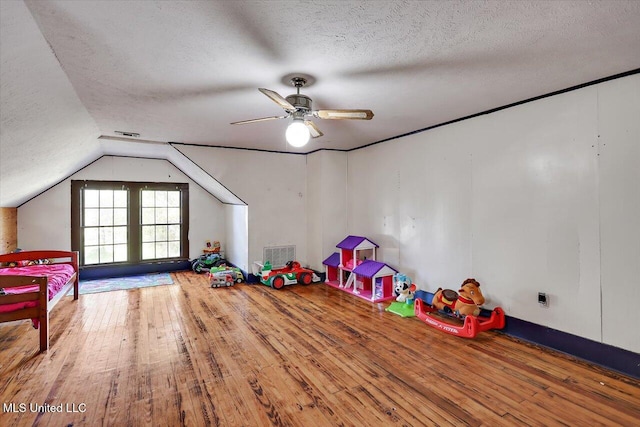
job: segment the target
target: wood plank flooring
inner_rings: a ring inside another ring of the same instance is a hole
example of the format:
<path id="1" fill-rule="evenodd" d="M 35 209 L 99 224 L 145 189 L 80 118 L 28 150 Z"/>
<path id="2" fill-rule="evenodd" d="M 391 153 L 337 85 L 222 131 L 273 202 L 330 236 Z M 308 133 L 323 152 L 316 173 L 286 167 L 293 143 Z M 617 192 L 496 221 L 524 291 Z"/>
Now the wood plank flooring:
<path id="1" fill-rule="evenodd" d="M 210 289 L 205 276 L 184 272 L 173 274 L 174 285 L 80 296 L 75 303 L 70 296 L 61 301 L 51 314 L 51 350 L 38 355 L 38 333 L 25 321 L 0 326 L 0 426 L 183 426 L 461 426 L 640 425 L 640 381 L 490 331 L 471 341 L 440 333 L 414 318 L 402 318 L 383 310 L 388 304 L 372 304 L 322 284 L 290 286 L 278 291 L 256 284 Z"/>

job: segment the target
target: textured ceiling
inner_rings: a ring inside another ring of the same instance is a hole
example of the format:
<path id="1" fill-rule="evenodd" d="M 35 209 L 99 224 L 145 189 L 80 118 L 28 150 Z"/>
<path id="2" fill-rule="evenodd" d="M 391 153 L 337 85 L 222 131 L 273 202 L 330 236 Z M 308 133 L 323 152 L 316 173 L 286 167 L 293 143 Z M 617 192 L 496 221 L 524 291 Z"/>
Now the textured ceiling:
<path id="1" fill-rule="evenodd" d="M 4 156 L 25 160 L 21 147 L 33 145 L 48 153 L 62 152 L 58 175 L 73 172 L 76 165 L 102 154 L 97 136 L 114 136 L 114 130 L 136 132 L 145 140 L 301 152 L 323 149 L 350 149 L 587 82 L 640 68 L 640 1 L 268 1 L 26 1 L 0 2 L 2 21 L 2 161 L 2 181 L 15 182 L 6 172 L 20 169 Z M 294 92 L 281 78 L 295 72 L 313 75 L 315 83 L 301 92 L 313 98 L 315 108 L 369 108 L 376 114 L 372 121 L 314 120 L 325 135 L 301 149 L 293 149 L 284 142 L 285 119 L 232 127 L 229 122 L 283 114 L 281 108 L 256 89 L 266 87 L 285 96 Z M 4 206 L 19 199 L 3 183 L 0 203 Z M 68 157 L 68 146 L 76 148 L 77 154 Z"/>

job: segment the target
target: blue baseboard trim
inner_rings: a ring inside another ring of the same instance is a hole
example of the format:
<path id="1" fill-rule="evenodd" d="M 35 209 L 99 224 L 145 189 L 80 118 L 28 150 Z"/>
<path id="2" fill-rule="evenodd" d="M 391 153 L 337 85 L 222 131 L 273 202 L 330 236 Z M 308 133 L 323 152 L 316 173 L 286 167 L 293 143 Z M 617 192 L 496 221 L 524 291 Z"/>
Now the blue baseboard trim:
<path id="1" fill-rule="evenodd" d="M 150 263 L 135 265 L 119 265 L 81 268 L 79 275 L 80 280 L 91 280 L 107 278 L 139 275 L 151 273 L 168 272 L 176 271 L 191 270 L 191 263 L 188 261 L 180 261 L 160 263 Z"/>
<path id="2" fill-rule="evenodd" d="M 251 273 L 250 273 L 246 276 L 247 278 L 246 283 L 260 283 L 260 279 L 259 276 L 257 276 Z"/>
<path id="3" fill-rule="evenodd" d="M 507 316 L 505 328 L 501 332 L 523 340 L 559 351 L 569 355 L 640 380 L 640 354 L 584 338 L 512 317 Z"/>

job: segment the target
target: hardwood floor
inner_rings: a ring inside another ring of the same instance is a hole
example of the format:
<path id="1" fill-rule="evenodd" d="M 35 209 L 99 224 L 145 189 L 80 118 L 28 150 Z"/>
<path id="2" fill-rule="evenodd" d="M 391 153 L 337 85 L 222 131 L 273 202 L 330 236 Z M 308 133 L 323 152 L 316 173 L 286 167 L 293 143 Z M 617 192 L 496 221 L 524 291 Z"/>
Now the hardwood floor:
<path id="1" fill-rule="evenodd" d="M 288 286 L 280 292 L 258 284 L 209 289 L 206 276 L 186 272 L 173 274 L 175 285 L 84 295 L 74 302 L 70 296 L 61 301 L 51 315 L 51 350 L 38 356 L 38 334 L 27 321 L 0 326 L 0 426 L 49 425 L 53 426 L 136 425 L 307 426 L 469 425 L 473 426 L 640 425 L 640 381 L 489 331 L 470 341 L 443 334 L 413 318 L 403 318 L 384 311 L 387 304 L 372 304 L 322 284 Z"/>

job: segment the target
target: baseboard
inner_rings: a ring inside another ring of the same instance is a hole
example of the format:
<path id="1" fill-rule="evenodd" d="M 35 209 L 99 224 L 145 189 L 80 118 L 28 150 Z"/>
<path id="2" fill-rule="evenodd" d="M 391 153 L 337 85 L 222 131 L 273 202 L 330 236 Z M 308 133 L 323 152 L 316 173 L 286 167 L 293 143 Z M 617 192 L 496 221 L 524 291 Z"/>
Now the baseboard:
<path id="1" fill-rule="evenodd" d="M 246 283 L 250 283 L 251 284 L 260 282 L 260 280 L 259 276 L 250 273 L 246 276 L 247 278 Z"/>
<path id="2" fill-rule="evenodd" d="M 80 280 L 88 280 L 138 275 L 152 273 L 191 270 L 191 263 L 188 261 L 163 262 L 139 264 L 137 265 L 123 265 L 101 266 L 81 267 L 79 275 Z"/>
<path id="3" fill-rule="evenodd" d="M 506 326 L 501 332 L 529 342 L 556 350 L 586 361 L 640 380 L 640 354 L 584 338 L 512 317 L 506 315 Z"/>

